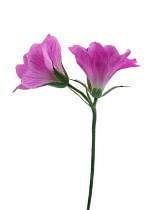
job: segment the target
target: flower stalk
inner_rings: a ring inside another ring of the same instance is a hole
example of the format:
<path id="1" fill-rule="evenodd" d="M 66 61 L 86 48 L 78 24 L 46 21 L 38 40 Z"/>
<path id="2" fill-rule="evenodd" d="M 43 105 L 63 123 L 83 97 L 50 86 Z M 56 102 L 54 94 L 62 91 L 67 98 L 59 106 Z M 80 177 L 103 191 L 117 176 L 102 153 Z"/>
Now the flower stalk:
<path id="1" fill-rule="evenodd" d="M 94 176 L 95 160 L 95 150 L 96 134 L 96 127 L 97 115 L 96 104 L 98 99 L 96 98 L 95 98 L 92 106 L 91 106 L 93 118 L 92 121 L 92 140 L 91 155 L 91 166 L 90 179 L 89 190 L 88 199 L 87 206 L 87 210 L 90 210 L 91 201 L 92 197 L 93 185 L 94 180 Z"/>
<path id="2" fill-rule="evenodd" d="M 91 155 L 91 161 L 90 178 L 89 189 L 87 205 L 87 210 L 90 210 L 92 195 L 93 189 L 94 177 L 95 159 L 95 148 L 96 134 L 96 130 L 97 112 L 96 106 L 98 99 L 99 98 L 94 98 L 94 101 L 92 102 L 87 90 L 86 91 L 87 96 L 81 91 L 70 84 L 68 84 L 68 87 L 75 93 L 82 98 L 82 100 L 90 106 L 92 111 L 92 138 Z"/>

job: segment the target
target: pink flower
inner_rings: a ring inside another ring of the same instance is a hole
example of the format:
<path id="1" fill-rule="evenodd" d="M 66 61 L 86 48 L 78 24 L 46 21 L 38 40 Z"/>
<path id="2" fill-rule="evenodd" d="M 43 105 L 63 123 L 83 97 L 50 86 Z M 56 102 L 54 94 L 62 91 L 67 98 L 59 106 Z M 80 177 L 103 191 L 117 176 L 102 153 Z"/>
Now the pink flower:
<path id="1" fill-rule="evenodd" d="M 55 75 L 54 72 L 53 68 L 54 68 L 61 73 L 63 73 L 63 69 L 61 61 L 61 48 L 59 43 L 57 39 L 49 34 L 41 44 L 36 44 L 32 45 L 28 53 L 27 53 L 23 56 L 24 64 L 18 64 L 16 67 L 16 72 L 18 76 L 21 80 L 21 84 L 15 88 L 14 92 L 18 89 L 23 89 L 23 90 L 27 89 L 36 88 L 45 84 L 52 82 L 57 82 L 59 81 Z"/>
<path id="2" fill-rule="evenodd" d="M 102 45 L 96 42 L 94 42 L 86 49 L 78 45 L 74 45 L 73 47 L 69 47 L 69 49 L 75 56 L 77 62 L 81 68 L 82 68 L 86 75 L 89 82 L 90 82 L 89 89 L 91 85 L 91 91 L 94 90 L 100 90 L 101 94 L 105 87 L 108 82 L 111 78 L 118 70 L 131 67 L 135 67 L 140 66 L 136 64 L 136 59 L 128 59 L 127 57 L 130 55 L 131 51 L 127 50 L 124 54 L 120 55 L 115 47 L 111 45 L 107 45 L 103 47 Z"/>

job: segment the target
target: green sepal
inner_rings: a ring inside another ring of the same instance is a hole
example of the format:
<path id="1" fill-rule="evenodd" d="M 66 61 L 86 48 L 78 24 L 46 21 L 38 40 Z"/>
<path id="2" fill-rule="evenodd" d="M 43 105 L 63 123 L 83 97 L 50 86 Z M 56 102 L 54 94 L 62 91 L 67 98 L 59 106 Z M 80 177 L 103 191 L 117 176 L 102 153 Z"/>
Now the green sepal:
<path id="1" fill-rule="evenodd" d="M 91 84 L 88 78 L 87 79 L 87 83 L 90 93 L 92 89 Z"/>
<path id="2" fill-rule="evenodd" d="M 47 83 L 41 86 L 41 87 L 44 86 L 48 85 L 53 87 L 60 88 L 65 88 L 67 85 L 63 83 L 57 82 L 49 82 L 51 83 Z"/>
<path id="3" fill-rule="evenodd" d="M 78 80 L 73 80 L 74 81 L 82 85 L 83 87 L 85 87 L 86 90 L 87 97 L 89 101 L 88 102 L 89 104 L 92 104 L 92 101 L 91 98 L 89 94 L 90 92 L 88 88 L 84 83 Z M 72 80 L 72 79 L 71 79 Z"/>
<path id="4" fill-rule="evenodd" d="M 69 82 L 69 78 L 67 73 L 62 63 L 62 68 L 65 75 Z"/>
<path id="5" fill-rule="evenodd" d="M 102 89 L 100 88 L 93 88 L 91 93 L 94 98 L 100 98 L 102 95 Z"/>
<path id="6" fill-rule="evenodd" d="M 102 96 L 102 97 L 106 95 L 113 90 L 120 87 L 131 87 L 129 86 L 124 86 L 120 85 L 122 86 L 115 86 L 106 91 Z"/>
<path id="7" fill-rule="evenodd" d="M 86 88 L 88 87 L 82 82 L 78 80 L 74 79 L 69 79 L 76 82 L 80 84 Z"/>
<path id="8" fill-rule="evenodd" d="M 69 82 L 68 74 L 67 76 L 65 73 L 65 75 L 60 72 L 53 67 L 54 73 L 56 77 L 61 83 L 68 84 Z M 65 71 L 64 70 L 64 72 L 65 72 Z"/>

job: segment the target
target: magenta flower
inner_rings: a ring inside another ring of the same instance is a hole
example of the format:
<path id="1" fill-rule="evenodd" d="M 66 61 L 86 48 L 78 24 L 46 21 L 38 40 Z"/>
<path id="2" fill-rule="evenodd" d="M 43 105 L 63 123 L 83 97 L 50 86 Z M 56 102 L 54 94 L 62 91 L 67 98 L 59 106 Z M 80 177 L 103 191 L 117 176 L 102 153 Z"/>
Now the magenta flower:
<path id="1" fill-rule="evenodd" d="M 64 73 L 64 70 L 62 66 L 61 59 L 61 48 L 59 43 L 57 39 L 49 34 L 41 44 L 36 44 L 32 45 L 28 53 L 27 53 L 23 56 L 24 64 L 18 64 L 16 67 L 16 72 L 18 76 L 21 80 L 21 84 L 15 88 L 14 92 L 18 89 L 27 89 L 36 88 L 45 84 L 53 82 L 59 82 L 59 80 L 56 75 L 55 77 L 54 70 L 56 70 L 62 74 Z"/>
<path id="2" fill-rule="evenodd" d="M 98 97 L 100 97 L 106 85 L 111 78 L 118 70 L 127 68 L 131 67 L 135 67 L 140 66 L 136 64 L 136 59 L 128 59 L 127 57 L 130 55 L 131 51 L 127 50 L 124 54 L 120 55 L 115 47 L 111 45 L 107 45 L 103 47 L 102 45 L 96 42 L 94 42 L 86 49 L 78 45 L 74 45 L 73 47 L 69 47 L 69 49 L 75 56 L 77 62 L 81 68 L 82 68 L 86 75 L 88 80 L 88 86 L 91 91 L 91 92 L 94 97 L 98 94 L 94 94 L 98 91 L 100 96 Z"/>

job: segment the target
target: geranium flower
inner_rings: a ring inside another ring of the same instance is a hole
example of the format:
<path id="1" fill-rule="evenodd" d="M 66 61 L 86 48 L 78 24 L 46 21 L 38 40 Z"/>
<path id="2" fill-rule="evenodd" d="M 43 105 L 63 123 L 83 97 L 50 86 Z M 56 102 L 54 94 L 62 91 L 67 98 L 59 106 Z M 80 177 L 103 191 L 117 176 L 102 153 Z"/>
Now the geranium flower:
<path id="1" fill-rule="evenodd" d="M 80 67 L 82 68 L 86 75 L 88 80 L 88 86 L 91 91 L 92 95 L 97 98 L 101 96 L 104 89 L 106 85 L 111 78 L 118 70 L 127 68 L 131 67 L 135 67 L 140 66 L 136 64 L 136 59 L 128 59 L 127 57 L 130 55 L 131 51 L 127 50 L 124 54 L 120 55 L 115 47 L 111 45 L 107 45 L 103 47 L 100 43 L 94 42 L 92 42 L 87 49 L 78 45 L 74 45 L 73 47 L 69 47 L 69 49 L 75 56 L 77 62 Z"/>
<path id="2" fill-rule="evenodd" d="M 33 44 L 30 48 L 29 52 L 27 53 L 23 56 L 24 64 L 18 64 L 16 67 L 16 72 L 18 76 L 21 80 L 21 84 L 15 88 L 14 92 L 18 89 L 26 89 L 37 88 L 43 85 L 50 83 L 54 84 L 59 83 L 61 82 L 58 77 L 55 73 L 55 71 L 62 74 L 65 78 L 66 75 L 65 75 L 61 60 L 61 49 L 60 45 L 58 41 L 55 37 L 48 34 L 48 35 L 45 39 L 41 44 Z"/>

